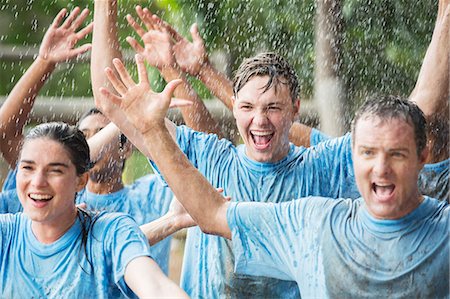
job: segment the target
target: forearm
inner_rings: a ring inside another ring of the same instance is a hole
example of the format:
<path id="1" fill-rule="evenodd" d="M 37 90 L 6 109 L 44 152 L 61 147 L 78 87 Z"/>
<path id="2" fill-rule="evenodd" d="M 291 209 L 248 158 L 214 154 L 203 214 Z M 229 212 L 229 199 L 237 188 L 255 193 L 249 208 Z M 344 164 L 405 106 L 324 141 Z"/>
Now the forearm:
<path id="1" fill-rule="evenodd" d="M 3 140 L 0 147 L 4 157 L 11 167 L 15 167 L 18 156 L 18 146 L 22 139 L 22 131 L 27 121 L 37 95 L 48 78 L 55 68 L 55 64 L 39 57 L 37 58 L 15 86 L 0 109 L 0 132 Z"/>
<path id="2" fill-rule="evenodd" d="M 109 81 L 104 74 L 104 69 L 110 66 L 113 70 L 112 63 L 112 59 L 122 57 L 118 40 L 117 27 L 117 0 L 96 0 L 94 4 L 94 25 L 92 41 L 91 66 L 91 74 L 92 86 L 94 97 L 102 96 L 98 91 L 100 87 L 105 87 L 110 88 L 111 86 Z"/>
<path id="3" fill-rule="evenodd" d="M 166 238 L 176 232 L 184 228 L 181 222 L 177 220 L 177 216 L 169 212 L 165 215 L 149 223 L 140 226 L 140 228 L 143 232 L 147 238 L 150 245 L 153 245 Z"/>
<path id="4" fill-rule="evenodd" d="M 213 133 L 222 138 L 222 133 L 219 126 L 205 106 L 202 100 L 201 100 L 178 68 L 170 67 L 161 68 L 161 73 L 167 83 L 175 79 L 181 78 L 184 82 L 178 86 L 174 93 L 176 97 L 186 99 L 192 101 L 192 105 L 190 106 L 179 108 L 181 112 L 186 125 L 197 131 L 200 131 L 208 133 Z"/>
<path id="5" fill-rule="evenodd" d="M 227 238 L 231 238 L 231 233 L 226 218 L 227 202 L 211 185 L 192 165 L 178 147 L 163 124 L 157 124 L 144 134 L 144 140 L 156 164 L 175 195 L 202 230 L 207 233 L 220 235 Z"/>
<path id="6" fill-rule="evenodd" d="M 87 140 L 89 147 L 90 151 L 90 155 L 91 161 L 97 161 L 101 159 L 105 153 L 111 152 L 115 152 L 119 151 L 120 142 L 119 141 L 121 133 L 119 129 L 112 123 L 110 123 L 93 136 Z"/>
<path id="7" fill-rule="evenodd" d="M 437 20 L 431 41 L 424 58 L 416 85 L 410 97 L 411 100 L 417 103 L 427 117 L 437 113 L 446 113 L 448 119 L 448 109 L 444 108 L 448 106 L 449 94 L 449 80 L 450 32 L 450 20 L 449 9 L 447 9 L 445 14 L 441 18 Z"/>
<path id="8" fill-rule="evenodd" d="M 232 100 L 231 99 L 233 95 L 233 83 L 223 74 L 219 72 L 213 67 L 209 61 L 206 61 L 200 70 L 198 77 L 205 85 L 228 109 L 233 110 Z"/>
<path id="9" fill-rule="evenodd" d="M 289 138 L 290 142 L 291 142 L 297 146 L 309 147 L 310 145 L 310 141 L 312 128 L 303 124 L 296 122 L 294 122 L 290 129 L 289 134 Z"/>

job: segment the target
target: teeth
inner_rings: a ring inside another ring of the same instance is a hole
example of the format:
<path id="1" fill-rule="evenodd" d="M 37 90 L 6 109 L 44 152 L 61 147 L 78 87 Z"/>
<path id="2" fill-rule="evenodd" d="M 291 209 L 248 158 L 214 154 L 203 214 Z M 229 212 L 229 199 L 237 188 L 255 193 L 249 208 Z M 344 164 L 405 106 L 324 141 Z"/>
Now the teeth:
<path id="1" fill-rule="evenodd" d="M 31 194 L 29 195 L 31 199 L 36 200 L 43 201 L 52 199 L 52 196 L 51 195 L 37 194 Z"/>
<path id="2" fill-rule="evenodd" d="M 272 131 L 256 131 L 258 132 L 251 131 L 252 134 L 256 136 L 265 136 L 273 134 Z"/>

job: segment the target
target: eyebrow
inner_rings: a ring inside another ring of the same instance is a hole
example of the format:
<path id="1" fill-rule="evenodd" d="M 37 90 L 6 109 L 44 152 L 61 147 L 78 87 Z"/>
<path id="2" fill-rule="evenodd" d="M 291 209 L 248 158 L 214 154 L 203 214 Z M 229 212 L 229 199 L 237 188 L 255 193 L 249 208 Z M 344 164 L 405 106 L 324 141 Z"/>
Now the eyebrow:
<path id="1" fill-rule="evenodd" d="M 392 148 L 388 149 L 388 152 L 397 151 L 404 151 L 409 152 L 409 149 L 404 147 L 399 147 L 397 148 Z M 358 148 L 367 149 L 374 149 L 378 148 L 376 146 L 360 145 L 359 144 Z"/>
<path id="2" fill-rule="evenodd" d="M 65 163 L 59 162 L 52 162 L 48 164 L 48 166 L 55 167 L 60 167 L 69 168 L 69 165 Z M 35 164 L 37 164 L 34 161 L 30 160 L 20 160 L 20 163 Z"/>

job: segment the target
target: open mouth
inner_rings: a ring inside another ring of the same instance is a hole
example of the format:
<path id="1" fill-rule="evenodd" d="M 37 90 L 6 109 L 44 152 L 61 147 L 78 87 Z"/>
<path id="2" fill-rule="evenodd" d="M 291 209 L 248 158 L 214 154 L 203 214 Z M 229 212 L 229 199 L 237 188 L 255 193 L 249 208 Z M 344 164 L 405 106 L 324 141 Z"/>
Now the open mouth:
<path id="1" fill-rule="evenodd" d="M 250 131 L 250 134 L 252 139 L 255 146 L 258 150 L 262 150 L 268 148 L 272 139 L 274 135 L 273 131 Z"/>
<path id="2" fill-rule="evenodd" d="M 380 184 L 372 183 L 372 189 L 375 194 L 376 194 L 378 198 L 383 199 L 389 199 L 392 195 L 395 189 L 395 185 L 393 184 Z"/>
<path id="3" fill-rule="evenodd" d="M 53 196 L 45 194 L 39 194 L 31 193 L 27 196 L 29 196 L 29 198 L 36 202 L 46 202 L 50 201 L 53 197 Z"/>

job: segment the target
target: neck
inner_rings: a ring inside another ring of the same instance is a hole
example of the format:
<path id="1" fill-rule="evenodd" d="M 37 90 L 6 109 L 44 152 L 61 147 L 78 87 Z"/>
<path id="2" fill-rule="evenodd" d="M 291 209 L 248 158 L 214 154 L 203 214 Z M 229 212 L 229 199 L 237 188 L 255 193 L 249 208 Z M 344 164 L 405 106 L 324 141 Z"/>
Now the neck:
<path id="1" fill-rule="evenodd" d="M 87 190 L 88 190 L 93 193 L 100 194 L 107 194 L 111 193 L 116 192 L 124 188 L 124 186 L 121 178 L 120 177 L 118 178 L 107 178 L 99 182 L 95 182 L 90 179 L 89 180 L 87 186 Z"/>
<path id="2" fill-rule="evenodd" d="M 59 217 L 59 219 L 50 223 L 42 222 L 37 222 L 33 221 L 31 226 L 33 233 L 36 237 L 39 242 L 46 244 L 50 244 L 56 241 L 66 233 L 72 226 L 75 222 L 77 215 L 77 209 L 74 205 L 73 209 L 68 214 L 63 217 Z"/>

